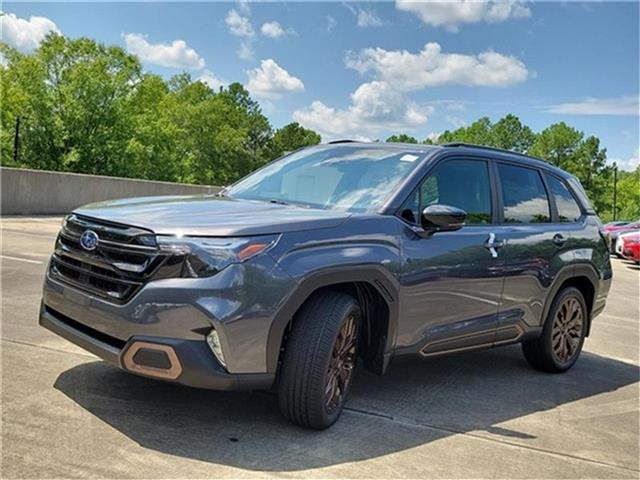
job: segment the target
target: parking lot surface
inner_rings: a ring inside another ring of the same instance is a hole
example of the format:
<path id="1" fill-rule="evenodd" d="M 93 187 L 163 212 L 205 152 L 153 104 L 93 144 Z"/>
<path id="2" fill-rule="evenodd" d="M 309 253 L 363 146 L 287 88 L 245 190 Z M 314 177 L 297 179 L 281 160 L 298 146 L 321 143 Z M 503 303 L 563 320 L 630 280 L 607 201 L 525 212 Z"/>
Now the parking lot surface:
<path id="1" fill-rule="evenodd" d="M 379 478 L 639 478 L 639 267 L 614 259 L 614 281 L 606 311 L 596 319 L 579 362 L 565 375 L 542 374 L 529 368 L 516 346 L 426 360 L 393 363 L 384 378 L 359 370 L 344 415 L 334 427 L 324 432 L 310 432 L 291 425 L 279 415 L 275 395 L 266 392 L 230 393 L 195 390 L 133 376 L 106 365 L 92 355 L 39 327 L 37 321 L 42 279 L 61 219 L 57 218 L 2 218 L 2 329 L 1 333 L 2 401 L 2 478 L 183 478 L 266 477 Z"/>

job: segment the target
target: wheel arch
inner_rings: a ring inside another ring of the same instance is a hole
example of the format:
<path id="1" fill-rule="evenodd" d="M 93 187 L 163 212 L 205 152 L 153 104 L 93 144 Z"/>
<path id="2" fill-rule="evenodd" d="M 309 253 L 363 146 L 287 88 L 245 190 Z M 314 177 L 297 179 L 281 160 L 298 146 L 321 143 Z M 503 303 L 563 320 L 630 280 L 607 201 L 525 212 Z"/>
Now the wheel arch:
<path id="1" fill-rule="evenodd" d="M 542 325 L 546 320 L 553 302 L 559 292 L 568 287 L 576 287 L 583 295 L 588 309 L 587 328 L 586 335 L 588 336 L 590 332 L 593 307 L 597 292 L 597 286 L 599 282 L 599 276 L 595 268 L 590 265 L 575 265 L 567 267 L 559 272 L 554 281 L 546 300 L 542 318 Z"/>
<path id="2" fill-rule="evenodd" d="M 350 294 L 359 300 L 363 313 L 365 333 L 368 343 L 365 353 L 369 357 L 364 359 L 368 369 L 381 373 L 385 371 L 394 349 L 398 323 L 398 288 L 397 281 L 390 272 L 380 265 L 361 266 L 334 268 L 309 275 L 303 279 L 285 301 L 275 316 L 270 329 L 267 344 L 267 372 L 276 373 L 286 335 L 295 314 L 300 308 L 314 293 L 326 289 L 341 291 Z M 384 325 L 382 332 L 379 325 Z M 383 302 L 380 306 L 377 302 Z"/>

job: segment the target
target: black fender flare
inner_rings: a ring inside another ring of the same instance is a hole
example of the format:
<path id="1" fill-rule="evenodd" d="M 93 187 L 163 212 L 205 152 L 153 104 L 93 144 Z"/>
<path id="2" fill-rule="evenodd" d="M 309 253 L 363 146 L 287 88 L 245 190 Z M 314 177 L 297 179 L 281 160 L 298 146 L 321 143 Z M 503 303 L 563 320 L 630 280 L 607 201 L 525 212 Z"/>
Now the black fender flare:
<path id="1" fill-rule="evenodd" d="M 276 373 L 283 338 L 287 327 L 295 313 L 312 294 L 319 289 L 343 283 L 360 282 L 367 283 L 378 291 L 387 304 L 389 311 L 389 322 L 386 343 L 384 353 L 385 358 L 384 365 L 386 366 L 394 350 L 398 324 L 398 299 L 399 287 L 397 279 L 384 267 L 378 264 L 353 266 L 333 267 L 314 272 L 301 280 L 294 291 L 288 296 L 276 314 L 270 328 L 267 343 L 267 373 Z"/>
<path id="2" fill-rule="evenodd" d="M 579 264 L 577 265 L 568 265 L 561 269 L 556 276 L 549 290 L 545 304 L 541 321 L 541 327 L 543 327 L 549 313 L 551 306 L 561 287 L 567 281 L 579 277 L 586 277 L 590 282 L 594 290 L 594 304 L 597 297 L 600 278 L 598 273 L 594 266 L 589 264 Z M 589 334 L 591 323 L 592 311 L 588 312 L 587 336 Z M 592 310 L 594 305 L 591 305 Z"/>

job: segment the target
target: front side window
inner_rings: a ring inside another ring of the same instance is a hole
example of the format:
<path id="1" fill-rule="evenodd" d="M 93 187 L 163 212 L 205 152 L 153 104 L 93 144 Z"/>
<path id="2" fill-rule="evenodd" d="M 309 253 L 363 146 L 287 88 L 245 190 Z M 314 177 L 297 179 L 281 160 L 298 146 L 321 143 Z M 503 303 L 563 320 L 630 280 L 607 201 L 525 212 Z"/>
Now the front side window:
<path id="1" fill-rule="evenodd" d="M 417 166 L 428 153 L 429 147 L 425 147 L 425 151 L 405 151 L 395 148 L 340 146 L 327 145 L 299 151 L 274 162 L 244 178 L 224 191 L 225 195 L 234 198 L 253 200 L 289 203 L 316 208 L 358 212 L 372 211 L 380 205 Z"/>
<path id="2" fill-rule="evenodd" d="M 505 223 L 543 223 L 550 222 L 550 209 L 547 194 L 539 172 L 533 169 L 498 163 L 498 170 L 501 184 Z"/>
<path id="3" fill-rule="evenodd" d="M 558 214 L 558 221 L 563 223 L 568 222 L 577 222 L 581 216 L 581 211 L 575 199 L 564 183 L 552 175 L 544 174 L 551 193 L 554 198 Z"/>
<path id="4" fill-rule="evenodd" d="M 412 223 L 419 224 L 422 210 L 431 204 L 441 204 L 460 208 L 467 213 L 466 224 L 484 224 L 491 223 L 491 189 L 487 162 L 479 160 L 448 160 L 436 167 L 404 205 L 401 214 L 404 219 Z"/>

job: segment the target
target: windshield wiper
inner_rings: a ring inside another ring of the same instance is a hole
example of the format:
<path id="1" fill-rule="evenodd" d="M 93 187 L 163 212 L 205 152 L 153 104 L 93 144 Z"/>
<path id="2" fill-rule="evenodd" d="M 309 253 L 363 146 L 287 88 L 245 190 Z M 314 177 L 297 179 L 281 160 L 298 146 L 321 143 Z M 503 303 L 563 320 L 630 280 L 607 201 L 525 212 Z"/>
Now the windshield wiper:
<path id="1" fill-rule="evenodd" d="M 277 199 L 269 199 L 268 202 L 271 203 L 281 205 L 290 205 L 289 203 L 283 200 Z"/>

